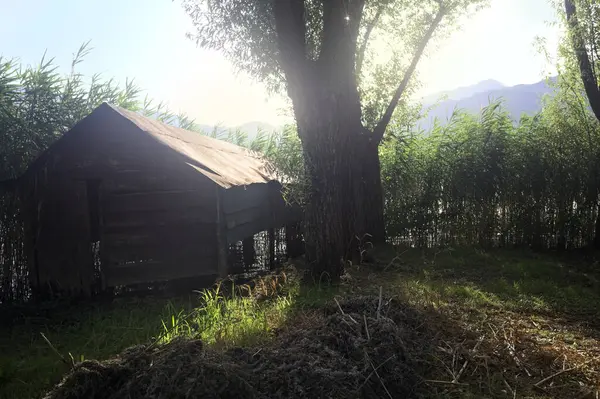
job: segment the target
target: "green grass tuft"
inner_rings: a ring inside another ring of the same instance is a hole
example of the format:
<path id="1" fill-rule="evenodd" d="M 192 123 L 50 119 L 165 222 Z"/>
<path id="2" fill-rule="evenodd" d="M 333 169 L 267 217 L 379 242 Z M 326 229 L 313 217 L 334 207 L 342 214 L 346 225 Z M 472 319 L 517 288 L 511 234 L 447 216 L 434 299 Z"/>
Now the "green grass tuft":
<path id="1" fill-rule="evenodd" d="M 285 322 L 294 300 L 291 295 L 279 296 L 272 299 L 260 302 L 253 297 L 235 295 L 236 289 L 232 289 L 233 294 L 230 298 L 222 294 L 219 286 L 213 290 L 205 290 L 200 293 L 201 305 L 186 313 L 184 310 L 171 309 L 171 317 L 166 321 L 162 321 L 163 330 L 158 342 L 165 343 L 180 336 L 198 338 L 210 345 L 217 345 L 222 347 L 254 345 L 269 338 L 273 330 Z"/>

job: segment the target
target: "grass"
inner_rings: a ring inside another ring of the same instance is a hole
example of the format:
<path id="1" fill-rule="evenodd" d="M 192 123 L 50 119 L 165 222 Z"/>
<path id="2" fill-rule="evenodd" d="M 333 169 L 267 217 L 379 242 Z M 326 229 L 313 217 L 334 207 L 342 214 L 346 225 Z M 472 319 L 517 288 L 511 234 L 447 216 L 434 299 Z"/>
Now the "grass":
<path id="1" fill-rule="evenodd" d="M 490 306 L 520 312 L 532 312 L 546 314 L 560 314 L 571 317 L 586 317 L 592 314 L 597 314 L 600 301 L 600 273 L 586 273 L 578 270 L 581 266 L 576 263 L 569 264 L 548 255 L 541 255 L 524 251 L 460 251 L 446 250 L 441 252 L 417 253 L 413 252 L 402 258 L 402 263 L 395 265 L 399 272 L 397 280 L 417 286 L 433 295 L 445 300 L 462 300 L 477 306 Z"/>
<path id="2" fill-rule="evenodd" d="M 232 285 L 229 295 L 223 294 L 220 283 L 215 289 L 199 291 L 200 305 L 190 310 L 186 311 L 169 304 L 168 309 L 171 316 L 167 321 L 162 321 L 162 331 L 158 338 L 158 342 L 165 343 L 176 337 L 183 336 L 198 338 L 207 344 L 225 348 L 235 346 L 246 346 L 257 345 L 270 337 L 273 330 L 284 323 L 291 308 L 295 295 L 291 293 L 280 293 L 274 292 L 268 301 L 257 301 L 256 296 L 250 290 L 249 295 L 240 295 L 240 291 L 248 291 L 248 286 L 237 287 Z"/>
<path id="3" fill-rule="evenodd" d="M 185 308 L 190 306 L 182 300 L 176 300 L 165 303 L 157 300 L 147 300 L 123 299 L 111 304 L 81 307 L 69 307 L 49 316 L 28 316 L 20 323 L 11 327 L 3 327 L 0 334 L 0 398 L 33 398 L 56 381 L 69 367 L 49 346 L 42 337 L 42 332 L 69 363 L 71 357 L 77 361 L 90 358 L 106 358 L 113 354 L 118 353 L 129 346 L 144 343 L 150 340 L 160 331 L 161 319 L 167 319 L 174 308 Z"/>
<path id="4" fill-rule="evenodd" d="M 451 382 L 460 374 L 460 384 L 442 385 L 434 397 L 517 397 L 540 398 L 584 397 L 597 398 L 600 394 L 600 271 L 595 261 L 522 251 L 433 250 L 423 252 L 411 250 L 400 255 L 387 253 L 378 254 L 385 272 L 367 272 L 369 284 L 360 291 L 372 290 L 379 285 L 420 309 L 429 309 L 432 316 L 430 323 L 440 331 L 439 342 L 443 348 L 432 362 L 433 366 L 428 376 L 430 380 Z M 464 364 L 467 371 L 459 372 Z"/>
<path id="5" fill-rule="evenodd" d="M 293 328 L 296 318 L 319 310 L 333 295 L 377 294 L 380 287 L 386 295 L 400 298 L 429 315 L 425 321 L 439 330 L 439 351 L 424 377 L 437 397 L 561 397 L 569 389 L 578 389 L 578 398 L 586 388 L 592 396 L 600 384 L 600 274 L 593 262 L 518 251 L 438 250 L 396 252 L 388 248 L 372 252 L 373 264 L 349 267 L 343 284 L 335 289 L 300 287 L 296 280 L 284 275 L 259 280 L 254 286 L 231 287 L 229 283 L 188 297 L 172 298 L 119 299 L 109 303 L 63 307 L 33 316 L 21 317 L 18 323 L 0 328 L 0 398 L 29 398 L 38 396 L 56 382 L 70 366 L 70 362 L 89 358 L 106 359 L 133 345 L 150 342 L 164 343 L 180 335 L 198 337 L 217 348 L 264 345 L 283 328 Z M 49 347 L 40 334 L 44 334 L 65 360 Z M 551 376 L 539 386 L 534 385 Z"/>
<path id="6" fill-rule="evenodd" d="M 88 359 L 106 359 L 119 353 L 127 347 L 150 342 L 165 343 L 180 335 L 198 338 L 211 345 L 222 348 L 258 345 L 272 337 L 274 332 L 288 320 L 293 304 L 311 305 L 322 303 L 327 295 L 324 290 L 314 289 L 300 298 L 298 281 L 277 281 L 281 276 L 259 278 L 252 289 L 249 285 L 235 286 L 230 282 L 220 284 L 214 289 L 203 290 L 190 296 L 174 298 L 119 298 L 110 303 L 95 303 L 86 305 L 58 306 L 39 315 L 19 317 L 19 321 L 13 325 L 0 327 L 0 398 L 30 398 L 37 397 L 58 381 L 63 374 L 70 369 L 72 363 Z M 53 347 L 48 344 L 42 334 L 46 337 Z"/>

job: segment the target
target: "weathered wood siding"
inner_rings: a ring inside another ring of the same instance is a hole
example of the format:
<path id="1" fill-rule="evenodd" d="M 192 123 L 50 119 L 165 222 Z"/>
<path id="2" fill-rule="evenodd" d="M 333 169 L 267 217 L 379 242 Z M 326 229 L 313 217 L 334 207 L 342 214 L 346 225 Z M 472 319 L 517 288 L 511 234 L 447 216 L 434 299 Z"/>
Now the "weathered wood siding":
<path id="1" fill-rule="evenodd" d="M 48 175 L 44 173 L 35 184 L 40 185 L 52 185 L 53 190 L 40 190 L 45 194 L 29 207 L 34 213 L 32 218 L 28 218 L 27 234 L 34 244 L 26 246 L 32 253 L 28 257 L 32 265 L 30 272 L 33 285 L 43 291 L 52 293 L 58 291 L 74 294 L 90 294 L 93 276 L 92 259 L 90 249 L 90 236 L 86 189 L 84 182 L 56 178 L 53 174 Z"/>
<path id="2" fill-rule="evenodd" d="M 55 285 L 60 290 L 89 292 L 94 270 L 91 254 L 90 212 L 86 190 L 86 181 L 97 180 L 99 184 L 98 215 L 101 267 L 104 287 L 108 287 L 196 276 L 217 274 L 217 248 L 216 244 L 217 216 L 215 184 L 188 166 L 175 154 L 145 135 L 130 132 L 128 123 L 112 123 L 108 129 L 97 121 L 80 127 L 86 130 L 73 137 L 55 154 L 49 156 L 30 179 L 28 209 L 38 209 L 38 215 L 28 222 L 29 232 L 35 230 L 30 258 L 33 286 Z"/>
<path id="3" fill-rule="evenodd" d="M 226 254 L 227 246 L 262 231 L 285 226 L 301 219 L 299 209 L 285 206 L 278 183 L 261 183 L 223 189 L 189 164 L 190 158 L 185 155 L 186 141 L 178 143 L 177 151 L 111 111 L 91 115 L 70 131 L 31 166 L 24 180 L 23 196 L 27 213 L 25 230 L 29 237 L 27 248 L 33 286 L 42 291 L 49 289 L 89 294 L 96 272 L 92 250 L 99 241 L 100 272 L 103 287 L 110 287 L 191 277 L 224 275 L 228 273 Z"/>
<path id="4" fill-rule="evenodd" d="M 216 201 L 214 196 L 208 196 L 206 191 L 159 191 L 139 193 L 121 194 L 103 190 L 101 202 L 102 226 L 101 255 L 105 268 L 106 286 L 114 286 L 203 275 L 217 274 L 216 221 Z"/>
<path id="5" fill-rule="evenodd" d="M 267 184 L 253 184 L 246 186 L 234 187 L 227 190 L 223 197 L 223 207 L 225 215 L 228 241 L 232 243 L 266 230 L 273 228 L 278 228 L 301 220 L 301 210 L 297 207 L 287 206 L 281 194 L 281 185 L 275 181 Z"/>

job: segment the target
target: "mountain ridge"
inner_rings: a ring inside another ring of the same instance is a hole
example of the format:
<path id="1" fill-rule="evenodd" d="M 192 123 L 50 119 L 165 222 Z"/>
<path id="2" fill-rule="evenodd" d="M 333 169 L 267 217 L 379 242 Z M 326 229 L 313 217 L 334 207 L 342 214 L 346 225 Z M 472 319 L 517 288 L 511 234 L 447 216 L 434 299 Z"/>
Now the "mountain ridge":
<path id="1" fill-rule="evenodd" d="M 502 100 L 503 106 L 514 120 L 518 120 L 523 114 L 532 115 L 540 111 L 542 107 L 542 100 L 545 95 L 552 93 L 554 89 L 544 80 L 531 84 L 521 84 L 513 86 L 507 86 L 482 92 L 478 88 L 485 86 L 486 82 L 500 82 L 490 80 L 449 91 L 454 95 L 454 99 L 442 92 L 423 98 L 423 109 L 430 111 L 416 124 L 420 128 L 426 130 L 432 127 L 436 119 L 441 123 L 447 121 L 455 110 L 459 109 L 474 113 L 478 113 L 491 102 L 497 100 Z M 435 103 L 442 96 L 448 96 L 445 100 Z M 555 81 L 557 77 L 551 77 L 549 81 Z M 461 96 L 462 93 L 471 94 Z M 431 98 L 438 98 L 432 102 Z"/>
<path id="2" fill-rule="evenodd" d="M 417 122 L 416 127 L 428 131 L 433 125 L 436 119 L 443 124 L 448 120 L 457 108 L 472 113 L 478 113 L 493 101 L 501 99 L 504 107 L 516 122 L 524 114 L 532 115 L 540 111 L 542 107 L 542 98 L 546 95 L 552 93 L 553 89 L 545 79 L 532 84 L 520 84 L 512 86 L 507 86 L 494 79 L 488 79 L 472 85 L 459 87 L 428 95 L 422 98 L 423 112 L 430 110 Z M 255 138 L 259 130 L 269 133 L 282 129 L 281 128 L 262 121 L 251 121 L 232 127 L 220 125 L 198 124 L 199 129 L 210 134 L 215 128 L 222 133 L 232 130 L 239 130 L 245 133 L 249 139 Z M 551 77 L 549 81 L 555 81 L 557 77 Z"/>
<path id="3" fill-rule="evenodd" d="M 498 81 L 493 79 L 488 79 L 472 85 L 463 86 L 430 94 L 424 97 L 422 101 L 429 103 L 436 103 L 440 98 L 444 97 L 448 100 L 459 100 L 477 94 L 490 91 L 498 90 L 508 87 Z"/>

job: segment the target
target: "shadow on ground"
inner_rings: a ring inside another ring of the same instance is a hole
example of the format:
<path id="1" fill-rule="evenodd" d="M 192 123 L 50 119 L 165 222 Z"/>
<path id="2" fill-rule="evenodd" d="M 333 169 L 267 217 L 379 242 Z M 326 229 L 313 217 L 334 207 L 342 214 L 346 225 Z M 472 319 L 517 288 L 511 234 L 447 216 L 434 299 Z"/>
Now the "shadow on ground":
<path id="1" fill-rule="evenodd" d="M 510 251 L 506 250 L 481 251 L 471 249 L 467 250 L 409 251 L 394 261 L 389 270 L 400 272 L 399 277 L 407 279 L 447 298 L 455 298 L 469 301 L 482 305 L 494 306 L 515 311 L 559 318 L 600 331 L 600 269 L 592 258 L 584 261 L 578 256 L 571 258 L 566 253 L 560 257 L 519 250 Z"/>
<path id="2" fill-rule="evenodd" d="M 464 251 L 400 252 L 393 251 L 377 255 L 372 264 L 349 268 L 341 286 L 334 288 L 292 284 L 289 272 L 253 284 L 244 298 L 224 299 L 218 295 L 203 299 L 202 311 L 191 318 L 183 318 L 181 312 L 194 309 L 194 300 L 115 303 L 112 311 L 100 309 L 83 312 L 69 322 L 44 327 L 60 353 L 84 353 L 91 353 L 72 370 L 62 385 L 52 393 L 51 398 L 84 397 L 96 398 L 197 396 L 202 397 L 316 397 L 365 398 L 396 397 L 435 398 L 594 397 L 600 384 L 600 346 L 591 319 L 597 298 L 595 275 L 575 272 L 562 261 L 529 253 Z M 57 377 L 46 369 L 62 362 L 45 342 L 22 340 L 26 333 L 33 338 L 35 326 L 13 328 L 12 339 L 19 342 L 8 357 L 17 363 L 17 353 L 28 353 L 15 373 L 7 378 L 10 389 L 37 379 L 37 391 L 0 389 L 1 397 L 25 398 L 50 387 Z M 107 362 L 84 361 L 91 358 L 105 359 L 121 351 L 122 355 Z M 168 331 L 168 339 L 156 340 L 160 331 Z M 124 347 L 141 344 L 122 353 Z"/>
<path id="3" fill-rule="evenodd" d="M 70 369 L 73 361 L 77 362 L 87 359 L 105 359 L 131 346 L 146 343 L 162 331 L 164 321 L 168 321 L 173 314 L 185 309 L 190 309 L 198 303 L 197 295 L 170 299 L 160 298 L 124 298 L 109 302 L 99 302 L 72 304 L 63 302 L 46 304 L 33 307 L 14 307 L 9 310 L 2 309 L 0 332 L 0 398 L 34 398 L 41 392 L 59 381 L 60 377 Z"/>

